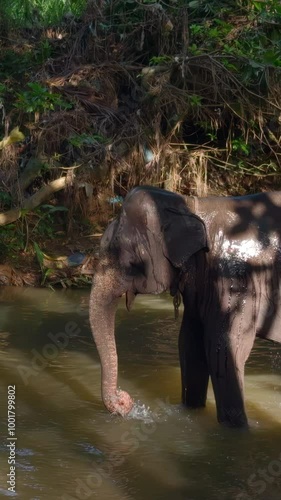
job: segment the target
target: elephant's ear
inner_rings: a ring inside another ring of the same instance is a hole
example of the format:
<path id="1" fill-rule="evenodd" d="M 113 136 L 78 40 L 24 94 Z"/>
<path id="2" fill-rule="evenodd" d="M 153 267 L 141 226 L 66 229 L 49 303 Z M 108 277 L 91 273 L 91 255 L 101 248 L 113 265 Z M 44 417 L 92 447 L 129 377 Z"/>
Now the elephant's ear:
<path id="1" fill-rule="evenodd" d="M 114 236 L 117 230 L 118 224 L 118 223 L 117 219 L 114 219 L 107 227 L 101 239 L 100 244 L 100 253 L 102 253 L 107 250 L 109 249 L 110 245 L 114 240 Z"/>
<path id="2" fill-rule="evenodd" d="M 204 222 L 197 216 L 193 214 L 186 208 L 177 208 L 167 207 L 165 210 L 165 220 L 163 229 L 164 245 L 163 251 L 165 256 L 171 263 L 174 267 L 179 268 L 184 271 L 188 260 L 194 254 L 200 250 L 208 251 L 207 233 Z"/>

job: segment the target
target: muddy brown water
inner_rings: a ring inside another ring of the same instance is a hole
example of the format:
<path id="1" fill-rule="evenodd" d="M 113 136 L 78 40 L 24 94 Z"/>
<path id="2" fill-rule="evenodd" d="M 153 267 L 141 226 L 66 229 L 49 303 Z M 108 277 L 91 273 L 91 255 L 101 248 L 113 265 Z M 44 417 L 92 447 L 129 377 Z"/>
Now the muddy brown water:
<path id="1" fill-rule="evenodd" d="M 250 425 L 250 432 L 222 428 L 216 421 L 213 392 L 210 386 L 207 409 L 195 411 L 186 410 L 180 404 L 180 378 L 177 348 L 177 339 L 180 319 L 175 322 L 171 300 L 168 296 L 155 297 L 147 296 L 138 297 L 133 311 L 128 314 L 122 302 L 117 317 L 117 339 L 119 358 L 119 385 L 133 395 L 136 403 L 131 416 L 125 419 L 108 415 L 100 399 L 100 368 L 97 353 L 89 330 L 88 315 L 89 291 L 50 291 L 43 289 L 1 288 L 0 296 L 0 498 L 13 497 L 23 500 L 79 499 L 124 500 L 169 500 L 242 499 L 281 500 L 281 349 L 279 345 L 258 340 L 247 364 L 246 383 L 246 402 Z M 7 404 L 8 386 L 15 386 L 16 410 L 16 447 L 15 492 L 8 490 L 7 475 L 10 471 L 8 460 L 12 458 L 8 441 Z"/>

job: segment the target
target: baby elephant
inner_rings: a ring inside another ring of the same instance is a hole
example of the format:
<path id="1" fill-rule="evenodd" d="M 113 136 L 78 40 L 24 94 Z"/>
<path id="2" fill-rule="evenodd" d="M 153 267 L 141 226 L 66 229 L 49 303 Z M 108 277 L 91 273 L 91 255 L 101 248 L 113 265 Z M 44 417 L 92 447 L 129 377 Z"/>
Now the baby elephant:
<path id="1" fill-rule="evenodd" d="M 251 351 L 256 336 L 281 343 L 281 243 L 281 191 L 240 197 L 209 197 L 205 198 L 187 197 L 153 187 L 137 187 L 126 196 L 120 215 L 107 228 L 101 240 L 101 258 L 94 277 L 90 301 L 90 323 L 102 365 L 102 397 L 105 405 L 110 412 L 125 415 L 132 409 L 133 401 L 128 393 L 117 389 L 118 367 L 115 339 L 115 314 L 119 298 L 125 293 L 128 310 L 136 294 L 159 294 L 167 290 L 174 296 L 180 293 L 184 304 L 183 318 L 179 336 L 179 351 L 182 387 L 182 401 L 187 407 L 205 407 L 208 382 L 210 375 L 215 395 L 218 421 L 227 425 L 238 427 L 247 425 L 243 394 L 245 363 Z"/>

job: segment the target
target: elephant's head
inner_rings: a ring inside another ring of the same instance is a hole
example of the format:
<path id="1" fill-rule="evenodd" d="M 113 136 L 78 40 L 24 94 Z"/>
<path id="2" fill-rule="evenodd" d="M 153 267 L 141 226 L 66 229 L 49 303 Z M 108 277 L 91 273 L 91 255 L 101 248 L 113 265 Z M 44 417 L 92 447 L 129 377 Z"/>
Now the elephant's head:
<path id="1" fill-rule="evenodd" d="M 115 327 L 115 314 L 119 298 L 125 293 L 128 310 L 136 294 L 158 294 L 169 289 L 174 295 L 180 274 L 186 270 L 187 262 L 193 254 L 208 247 L 204 223 L 187 208 L 184 198 L 177 194 L 150 187 L 138 187 L 131 191 L 125 199 L 120 216 L 109 225 L 104 234 L 101 241 L 100 261 L 94 277 L 90 301 L 90 324 L 101 361 L 102 373 L 102 397 L 105 405 L 109 411 L 123 415 L 127 414 L 133 406 L 133 401 L 127 393 L 117 389 L 118 365 L 114 331 Z"/>

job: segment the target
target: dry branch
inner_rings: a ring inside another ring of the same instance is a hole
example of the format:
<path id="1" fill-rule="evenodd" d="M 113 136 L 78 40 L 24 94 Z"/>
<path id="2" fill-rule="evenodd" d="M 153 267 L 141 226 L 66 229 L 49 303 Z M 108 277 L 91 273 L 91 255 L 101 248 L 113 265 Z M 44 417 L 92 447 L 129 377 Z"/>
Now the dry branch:
<path id="1" fill-rule="evenodd" d="M 6 225 L 15 221 L 20 218 L 22 211 L 29 211 L 34 209 L 47 200 L 51 197 L 54 193 L 63 189 L 67 186 L 68 182 L 67 176 L 65 176 L 57 179 L 42 187 L 41 189 L 28 199 L 24 199 L 22 205 L 18 208 L 12 209 L 4 213 L 0 213 L 0 225 Z"/>

